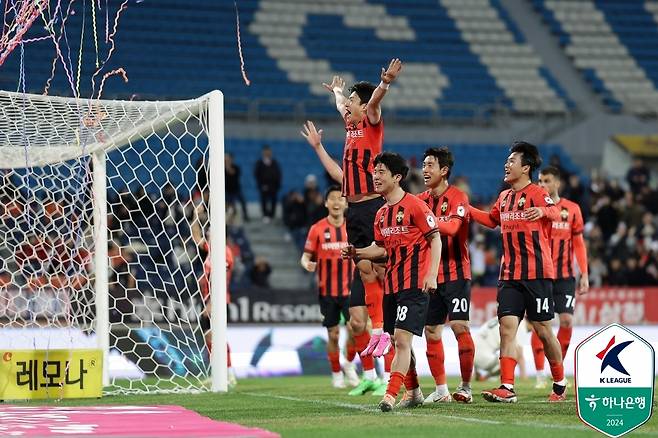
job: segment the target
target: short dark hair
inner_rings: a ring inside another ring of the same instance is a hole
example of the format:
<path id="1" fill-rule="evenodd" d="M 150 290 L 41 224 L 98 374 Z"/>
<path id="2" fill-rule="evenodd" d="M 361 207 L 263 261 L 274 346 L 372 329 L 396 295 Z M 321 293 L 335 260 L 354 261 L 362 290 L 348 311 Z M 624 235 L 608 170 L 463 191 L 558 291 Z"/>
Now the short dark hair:
<path id="1" fill-rule="evenodd" d="M 557 167 L 553 166 L 547 166 L 540 171 L 540 175 L 552 175 L 558 179 L 560 179 L 561 175 L 560 171 Z"/>
<path id="2" fill-rule="evenodd" d="M 424 153 L 423 160 L 429 156 L 435 157 L 438 162 L 440 167 L 448 167 L 449 169 L 446 178 L 450 178 L 451 170 L 454 164 L 454 159 L 453 155 L 449 149 L 446 146 L 438 148 L 428 148 Z"/>
<path id="3" fill-rule="evenodd" d="M 360 100 L 361 104 L 365 104 L 369 102 L 376 87 L 375 85 L 369 82 L 365 81 L 360 81 L 351 86 L 348 90 L 349 94 L 355 92 L 358 96 Z"/>
<path id="4" fill-rule="evenodd" d="M 342 189 L 339 185 L 335 184 L 332 184 L 326 189 L 324 197 L 324 199 L 326 202 L 328 198 L 331 193 L 336 191 L 341 192 L 341 196 L 342 194 Z"/>
<path id="5" fill-rule="evenodd" d="M 401 175 L 401 182 L 405 179 L 409 170 L 405 159 L 400 155 L 396 153 L 390 152 L 382 152 L 375 157 L 374 162 L 374 166 L 379 164 L 383 164 L 388 170 L 390 170 L 393 176 L 397 175 Z"/>
<path id="6" fill-rule="evenodd" d="M 529 178 L 532 178 L 533 172 L 541 166 L 542 162 L 538 149 L 536 146 L 530 143 L 522 141 L 517 141 L 519 142 L 514 142 L 510 148 L 510 153 L 518 153 L 522 154 L 522 160 L 521 162 L 522 166 L 530 166 Z"/>

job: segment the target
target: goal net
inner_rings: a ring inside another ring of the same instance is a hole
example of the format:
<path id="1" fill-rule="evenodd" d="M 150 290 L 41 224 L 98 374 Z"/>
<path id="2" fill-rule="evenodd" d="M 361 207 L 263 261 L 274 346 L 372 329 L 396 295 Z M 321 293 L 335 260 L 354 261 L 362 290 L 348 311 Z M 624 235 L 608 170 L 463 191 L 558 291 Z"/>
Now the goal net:
<path id="1" fill-rule="evenodd" d="M 224 248 L 223 97 L 217 90 L 195 100 L 164 102 L 89 100 L 0 92 L 0 346 L 1 350 L 101 348 L 104 352 L 104 383 L 106 392 L 145 392 L 226 390 L 226 356 L 225 337 L 225 269 L 213 269 L 210 278 L 210 296 L 215 305 L 211 320 L 214 354 L 209 354 L 200 320 L 206 314 L 200 286 L 204 261 L 211 248 Z M 210 251 L 212 266 L 225 266 L 225 251 Z"/>

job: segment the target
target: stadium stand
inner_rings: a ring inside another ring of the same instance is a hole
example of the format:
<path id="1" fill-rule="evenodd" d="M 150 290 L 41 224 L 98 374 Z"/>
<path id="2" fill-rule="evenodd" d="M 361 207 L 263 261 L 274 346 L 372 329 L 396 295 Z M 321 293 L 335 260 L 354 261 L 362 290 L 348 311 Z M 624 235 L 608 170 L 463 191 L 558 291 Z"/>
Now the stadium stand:
<path id="1" fill-rule="evenodd" d="M 591 1 L 533 0 L 534 5 L 559 39 L 567 54 L 608 107 L 615 111 L 624 110 L 638 114 L 655 113 L 658 104 L 657 75 L 653 56 L 658 39 L 658 28 L 656 18 L 657 9 L 655 2 Z"/>
<path id="2" fill-rule="evenodd" d="M 236 47 L 235 14 L 232 3 L 201 0 L 193 9 L 171 0 L 164 0 L 156 3 L 142 2 L 139 8 L 129 8 L 122 17 L 121 26 L 110 68 L 124 67 L 128 74 L 128 84 L 112 77 L 105 85 L 104 97 L 168 99 L 189 98 L 219 87 L 227 97 L 227 113 L 235 115 L 257 110 L 261 113 L 282 116 L 296 113 L 302 101 L 307 114 L 334 115 L 322 84 L 335 72 L 343 73 L 349 83 L 356 78 L 376 81 L 378 69 L 394 55 L 405 54 L 405 72 L 385 104 L 408 116 L 436 114 L 445 117 L 468 117 L 475 113 L 502 107 L 521 112 L 535 111 L 560 112 L 573 105 L 496 0 L 456 1 L 413 1 L 389 0 L 336 2 L 332 0 L 294 2 L 244 0 L 240 2 L 241 39 L 252 86 L 244 86 Z M 27 83 L 17 85 L 27 91 L 41 92 L 48 77 L 54 53 L 51 40 L 33 42 L 11 54 L 0 73 L 0 89 L 16 89 L 21 58 L 25 61 L 24 70 L 30 74 Z M 92 74 L 96 55 L 93 42 L 87 41 L 82 54 L 83 74 Z M 71 95 L 71 86 L 65 75 L 58 74 L 52 84 L 50 94 Z M 64 41 L 71 54 L 67 61 L 75 83 L 77 42 Z M 68 27 L 70 34 L 79 33 L 81 24 L 74 20 Z M 346 41 L 359 42 L 357 49 L 348 52 L 344 49 Z M 81 84 L 81 95 L 91 94 L 90 84 Z M 28 36 L 39 37 L 41 31 L 35 25 Z"/>

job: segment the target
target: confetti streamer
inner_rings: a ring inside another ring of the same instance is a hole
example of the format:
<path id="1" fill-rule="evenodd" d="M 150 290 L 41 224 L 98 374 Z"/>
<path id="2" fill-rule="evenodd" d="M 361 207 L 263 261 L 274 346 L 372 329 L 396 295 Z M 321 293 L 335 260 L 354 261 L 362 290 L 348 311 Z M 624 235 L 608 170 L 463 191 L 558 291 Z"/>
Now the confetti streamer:
<path id="1" fill-rule="evenodd" d="M 237 6 L 237 2 L 234 0 L 234 4 L 236 15 L 237 43 L 241 66 L 241 71 L 243 79 L 246 85 L 249 86 L 251 82 L 248 78 L 245 69 L 245 64 L 243 56 L 241 43 L 240 30 L 239 14 Z"/>

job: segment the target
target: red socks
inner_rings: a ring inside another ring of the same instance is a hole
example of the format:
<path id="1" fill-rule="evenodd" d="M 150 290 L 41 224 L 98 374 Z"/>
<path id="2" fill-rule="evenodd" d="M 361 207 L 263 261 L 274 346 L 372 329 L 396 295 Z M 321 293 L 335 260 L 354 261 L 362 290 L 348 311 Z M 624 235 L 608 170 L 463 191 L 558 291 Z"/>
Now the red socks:
<path id="1" fill-rule="evenodd" d="M 327 354 L 329 362 L 330 363 L 332 372 L 339 372 L 341 371 L 340 360 L 340 356 L 339 352 L 328 352 Z"/>
<path id="2" fill-rule="evenodd" d="M 355 345 L 357 351 L 361 352 L 367 347 L 370 340 L 370 335 L 366 330 L 364 332 L 358 335 L 354 335 Z M 364 371 L 374 369 L 374 360 L 372 356 L 367 356 L 365 357 L 361 357 L 361 360 Z"/>
<path id="3" fill-rule="evenodd" d="M 348 342 L 347 345 L 347 351 L 346 358 L 348 362 L 352 362 L 353 361 L 355 357 L 357 352 L 356 349 L 354 342 Z"/>
<path id="4" fill-rule="evenodd" d="M 545 362 L 545 356 L 543 344 L 534 330 L 533 329 L 531 336 L 531 344 L 535 365 L 536 371 L 543 371 Z"/>
<path id="5" fill-rule="evenodd" d="M 514 358 L 508 357 L 501 357 L 500 359 L 501 379 L 501 383 L 504 384 L 514 385 L 515 375 L 515 369 L 517 362 Z"/>
<path id="6" fill-rule="evenodd" d="M 445 355 L 442 340 L 433 340 L 427 339 L 427 350 L 426 355 L 431 373 L 437 385 L 444 384 L 446 383 L 446 376 L 444 363 Z"/>
<path id="7" fill-rule="evenodd" d="M 383 299 L 383 290 L 382 286 L 378 280 L 368 283 L 364 283 L 365 293 L 365 300 L 369 316 L 371 320 L 373 329 L 379 329 L 383 327 L 383 307 L 382 303 Z"/>
<path id="8" fill-rule="evenodd" d="M 398 395 L 403 382 L 405 380 L 405 376 L 399 372 L 392 372 L 387 387 L 386 393 L 395 398 L 397 398 L 397 394 Z"/>
<path id="9" fill-rule="evenodd" d="M 393 346 L 392 345 L 388 352 L 384 355 L 384 371 L 390 373 L 391 369 L 391 365 L 395 355 L 395 350 Z"/>
<path id="10" fill-rule="evenodd" d="M 558 331 L 557 338 L 561 346 L 562 354 L 563 361 L 566 360 L 566 354 L 569 347 L 573 329 L 572 327 L 563 327 L 561 326 Z"/>
<path id="11" fill-rule="evenodd" d="M 554 382 L 560 382 L 564 380 L 564 371 L 563 362 L 561 361 L 559 362 L 549 361 L 549 365 L 551 372 L 552 377 Z"/>
<path id="12" fill-rule="evenodd" d="M 474 361 L 475 347 L 470 332 L 466 331 L 457 336 L 459 360 L 460 360 L 460 369 L 463 383 L 468 383 L 471 379 Z"/>

